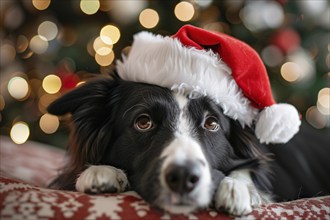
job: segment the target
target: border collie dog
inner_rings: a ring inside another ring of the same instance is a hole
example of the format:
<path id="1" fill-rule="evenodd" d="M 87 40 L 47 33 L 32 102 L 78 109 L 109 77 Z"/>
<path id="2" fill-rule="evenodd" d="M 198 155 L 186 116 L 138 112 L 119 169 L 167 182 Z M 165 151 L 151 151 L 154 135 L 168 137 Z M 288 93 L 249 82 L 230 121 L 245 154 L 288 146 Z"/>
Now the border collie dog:
<path id="1" fill-rule="evenodd" d="M 50 184 L 54 188 L 73 190 L 89 193 L 107 193 L 134 190 L 151 204 L 172 213 L 186 213 L 211 205 L 235 215 L 243 215 L 251 212 L 253 207 L 269 202 L 272 198 L 284 200 L 327 194 L 330 190 L 330 180 L 326 177 L 330 171 L 330 146 L 328 137 L 316 134 L 304 128 L 296 135 L 301 124 L 297 110 L 289 104 L 276 104 L 273 98 L 266 70 L 256 52 L 246 44 L 224 34 L 215 34 L 189 25 L 182 27 L 174 37 L 164 37 L 144 32 L 134 35 L 134 40 L 129 55 L 116 63 L 116 73 L 110 77 L 91 81 L 66 94 L 50 105 L 48 109 L 51 114 L 57 115 L 72 114 L 73 131 L 69 149 L 71 159 L 60 175 Z"/>
<path id="2" fill-rule="evenodd" d="M 49 112 L 56 115 L 71 113 L 74 125 L 73 135 L 69 150 L 72 158 L 67 166 L 52 184 L 53 188 L 72 190 L 89 193 L 100 193 L 123 192 L 128 189 L 136 190 L 146 201 L 172 213 L 186 213 L 209 205 L 213 199 L 217 208 L 223 208 L 232 214 L 239 215 L 245 214 L 251 211 L 253 207 L 269 200 L 266 193 L 269 189 L 266 163 L 267 159 L 262 152 L 261 146 L 249 128 L 243 129 L 239 123 L 224 115 L 222 108 L 209 98 L 205 96 L 190 98 L 181 91 L 174 91 L 154 85 L 124 81 L 119 79 L 99 79 L 85 84 L 57 100 L 48 107 Z"/>

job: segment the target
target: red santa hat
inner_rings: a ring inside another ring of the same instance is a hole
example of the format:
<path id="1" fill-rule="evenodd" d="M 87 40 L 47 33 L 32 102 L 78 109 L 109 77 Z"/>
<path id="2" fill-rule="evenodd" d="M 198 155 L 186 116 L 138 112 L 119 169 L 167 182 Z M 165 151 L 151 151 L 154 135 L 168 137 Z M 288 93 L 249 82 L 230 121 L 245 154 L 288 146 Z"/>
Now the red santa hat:
<path id="1" fill-rule="evenodd" d="M 210 97 L 222 107 L 224 114 L 239 122 L 243 127 L 255 125 L 255 134 L 262 143 L 286 143 L 298 132 L 300 124 L 299 112 L 290 104 L 277 104 L 274 100 L 265 66 L 256 51 L 242 41 L 221 33 L 210 32 L 190 25 L 184 25 L 173 37 L 165 37 L 145 32 L 141 32 L 135 35 L 129 55 L 121 61 L 117 61 L 117 70 L 120 77 L 125 80 L 154 84 L 188 94 L 192 99 L 197 95 L 206 95 Z"/>

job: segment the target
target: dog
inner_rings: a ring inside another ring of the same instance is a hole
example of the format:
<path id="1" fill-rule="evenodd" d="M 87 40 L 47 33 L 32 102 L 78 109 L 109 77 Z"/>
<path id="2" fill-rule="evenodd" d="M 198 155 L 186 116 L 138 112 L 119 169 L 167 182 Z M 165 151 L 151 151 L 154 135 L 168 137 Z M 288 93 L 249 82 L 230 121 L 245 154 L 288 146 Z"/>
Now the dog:
<path id="1" fill-rule="evenodd" d="M 122 80 L 115 73 L 108 77 L 102 77 L 86 83 L 69 92 L 51 104 L 48 108 L 49 113 L 60 116 L 70 113 L 72 117 L 72 131 L 69 147 L 70 160 L 55 180 L 50 184 L 51 188 L 76 191 L 94 194 L 123 192 L 132 189 L 153 206 L 174 214 L 187 213 L 210 206 L 237 216 L 248 214 L 255 207 L 276 200 L 280 201 L 329 193 L 329 182 L 325 173 L 329 170 L 330 164 L 323 154 L 319 154 L 324 158 L 317 168 L 321 178 L 317 178 L 312 169 L 304 167 L 303 162 L 296 163 L 295 152 L 298 147 L 292 147 L 299 135 L 287 144 L 273 146 L 261 144 L 256 137 L 252 127 L 242 127 L 238 122 L 224 114 L 222 108 L 209 97 L 202 94 L 190 98 L 183 90 L 173 90 L 155 85 Z M 323 148 L 323 152 L 330 152 L 329 147 L 325 147 L 323 139 L 318 137 L 318 144 L 307 142 L 314 147 Z M 284 159 L 289 156 L 288 149 L 292 153 L 290 158 Z M 305 153 L 304 156 L 310 157 L 311 153 Z M 299 145 L 307 145 L 300 141 Z M 296 171 L 289 168 L 295 166 Z M 299 173 L 298 178 L 293 173 Z M 293 172 L 286 175 L 288 170 Z"/>

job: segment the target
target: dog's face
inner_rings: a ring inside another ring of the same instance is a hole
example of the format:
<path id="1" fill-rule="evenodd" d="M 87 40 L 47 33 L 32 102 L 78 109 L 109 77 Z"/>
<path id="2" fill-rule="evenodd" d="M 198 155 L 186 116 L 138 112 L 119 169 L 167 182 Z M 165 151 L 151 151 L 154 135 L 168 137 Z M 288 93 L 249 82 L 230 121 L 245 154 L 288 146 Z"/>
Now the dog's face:
<path id="1" fill-rule="evenodd" d="M 176 93 L 171 90 L 152 85 L 107 79 L 88 83 L 61 98 L 49 107 L 50 113 L 59 115 L 71 112 L 75 129 L 73 138 L 74 146 L 70 146 L 72 155 L 71 172 L 76 173 L 81 172 L 86 164 L 105 165 L 110 165 L 125 171 L 128 177 L 131 187 L 150 203 L 173 213 L 187 213 L 199 207 L 205 207 L 210 203 L 215 187 L 227 172 L 246 162 L 243 158 L 244 151 L 234 148 L 232 142 L 237 142 L 239 138 L 232 135 L 232 129 L 238 125 L 223 114 L 223 110 L 210 99 L 204 96 L 190 99 L 185 95 Z"/>

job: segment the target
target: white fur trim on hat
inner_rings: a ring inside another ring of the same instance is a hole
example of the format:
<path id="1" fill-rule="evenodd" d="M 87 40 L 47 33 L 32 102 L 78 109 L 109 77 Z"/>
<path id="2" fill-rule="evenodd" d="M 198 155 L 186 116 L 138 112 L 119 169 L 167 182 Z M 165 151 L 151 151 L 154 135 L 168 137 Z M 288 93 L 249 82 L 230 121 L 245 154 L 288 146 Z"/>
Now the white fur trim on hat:
<path id="1" fill-rule="evenodd" d="M 299 131 L 299 127 L 301 123 L 298 112 L 294 106 L 287 104 L 274 104 L 273 106 L 267 107 L 260 112 L 258 119 L 256 122 L 256 126 L 255 131 L 257 137 L 261 143 L 286 143 Z"/>
<path id="2" fill-rule="evenodd" d="M 199 92 L 205 94 L 214 99 L 222 108 L 225 114 L 233 119 L 238 120 L 242 126 L 251 126 L 259 111 L 250 105 L 250 101 L 245 97 L 233 78 L 229 67 L 223 62 L 219 56 L 211 51 L 201 50 L 192 47 L 190 48 L 184 46 L 176 39 L 153 34 L 146 32 L 140 32 L 134 36 L 134 41 L 129 54 L 127 57 L 123 57 L 123 61 L 117 61 L 117 72 L 122 79 L 131 81 L 148 83 L 157 85 L 171 89 L 184 86 L 187 94 Z"/>

